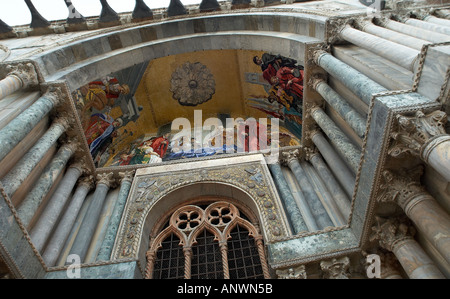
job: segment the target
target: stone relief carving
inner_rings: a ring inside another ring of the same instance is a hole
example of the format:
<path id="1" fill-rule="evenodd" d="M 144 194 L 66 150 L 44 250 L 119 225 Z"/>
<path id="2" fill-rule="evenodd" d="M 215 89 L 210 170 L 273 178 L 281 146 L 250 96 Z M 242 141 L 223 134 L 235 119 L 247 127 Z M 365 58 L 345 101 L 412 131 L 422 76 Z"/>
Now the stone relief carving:
<path id="1" fill-rule="evenodd" d="M 329 279 L 348 279 L 350 275 L 349 271 L 350 263 L 350 259 L 347 257 L 342 257 L 340 258 L 334 258 L 330 260 L 325 260 L 320 262 L 320 266 L 323 273 L 324 278 Z"/>
<path id="2" fill-rule="evenodd" d="M 194 63 L 186 62 L 175 70 L 171 79 L 171 87 L 170 89 L 173 94 L 173 98 L 177 100 L 181 105 L 188 106 L 196 106 L 210 100 L 215 92 L 215 81 L 213 76 L 209 69 L 204 65 L 198 62 Z"/>
<path id="3" fill-rule="evenodd" d="M 224 183 L 228 185 L 234 186 L 248 193 L 256 202 L 259 207 L 261 215 L 261 226 L 266 231 L 267 242 L 286 237 L 288 232 L 280 214 L 282 210 L 275 199 L 274 191 L 268 181 L 267 174 L 263 171 L 261 163 L 244 163 L 235 166 L 225 167 L 213 167 L 206 169 L 200 169 L 161 174 L 137 176 L 133 183 L 129 201 L 122 220 L 121 233 L 118 235 L 131 237 L 123 237 L 117 244 L 114 255 L 117 258 L 127 258 L 135 254 L 139 245 L 139 237 L 142 232 L 142 228 L 147 215 L 152 206 L 160 199 L 171 192 L 181 187 L 197 183 L 211 182 L 216 183 Z"/>
<path id="4" fill-rule="evenodd" d="M 406 153 L 416 156 L 420 156 L 424 145 L 434 137 L 446 134 L 445 129 L 445 125 L 447 121 L 447 116 L 445 112 L 437 110 L 427 114 L 420 110 L 415 113 L 415 116 L 405 116 L 400 114 L 396 116 L 395 124 L 397 128 L 390 136 L 393 140 L 392 144 L 389 149 L 389 155 L 396 157 L 400 157 Z"/>
<path id="5" fill-rule="evenodd" d="M 400 242 L 413 238 L 416 232 L 410 221 L 405 215 L 401 217 L 387 219 L 379 217 L 376 217 L 375 222 L 372 228 L 372 234 L 370 238 L 371 241 L 378 241 L 380 246 L 381 247 L 389 251 L 393 251 L 394 249 Z"/>

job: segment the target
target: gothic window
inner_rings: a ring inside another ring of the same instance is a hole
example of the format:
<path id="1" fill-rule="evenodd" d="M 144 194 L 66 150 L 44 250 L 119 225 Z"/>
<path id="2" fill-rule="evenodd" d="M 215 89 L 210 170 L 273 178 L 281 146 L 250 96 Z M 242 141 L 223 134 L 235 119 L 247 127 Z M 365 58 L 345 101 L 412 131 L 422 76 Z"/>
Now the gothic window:
<path id="1" fill-rule="evenodd" d="M 262 237 L 257 230 L 240 212 L 233 204 L 223 201 L 219 201 L 204 207 L 189 205 L 177 209 L 171 216 L 168 224 L 151 243 L 150 248 L 147 253 L 147 278 L 163 279 L 168 278 L 217 279 L 226 278 L 247 279 L 270 278 L 262 241 Z"/>

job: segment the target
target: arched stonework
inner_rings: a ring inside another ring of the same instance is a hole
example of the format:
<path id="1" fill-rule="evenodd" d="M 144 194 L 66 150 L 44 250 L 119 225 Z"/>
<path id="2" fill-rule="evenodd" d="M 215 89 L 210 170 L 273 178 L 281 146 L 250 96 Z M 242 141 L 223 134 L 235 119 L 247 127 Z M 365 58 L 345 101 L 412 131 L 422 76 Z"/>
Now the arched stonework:
<path id="1" fill-rule="evenodd" d="M 229 250 L 233 250 L 228 246 L 228 242 L 232 238 L 232 232 L 238 226 L 243 227 L 245 231 L 248 231 L 248 236 L 255 240 L 254 248 L 258 253 L 260 272 L 258 278 L 270 278 L 269 269 L 266 260 L 262 238 L 257 229 L 248 221 L 241 217 L 239 209 L 235 206 L 227 201 L 217 201 L 210 204 L 204 209 L 196 205 L 189 204 L 177 209 L 171 216 L 169 221 L 169 225 L 158 234 L 152 241 L 149 249 L 146 254 L 147 258 L 146 278 L 157 278 L 153 276 L 155 267 L 157 271 L 161 270 L 155 266 L 158 260 L 157 253 L 163 247 L 162 243 L 171 235 L 175 235 L 179 240 L 178 246 L 183 247 L 184 263 L 184 278 L 191 278 L 191 262 L 194 258 L 193 253 L 193 248 L 197 243 L 197 239 L 205 230 L 214 236 L 213 243 L 219 246 L 220 250 L 219 271 L 214 271 L 218 278 L 230 278 L 229 255 Z"/>
<path id="2" fill-rule="evenodd" d="M 226 196 L 243 203 L 247 206 L 258 216 L 262 234 L 267 244 L 286 237 L 290 234 L 282 206 L 262 155 L 261 154 L 242 157 L 226 158 L 210 161 L 210 168 L 204 161 L 141 169 L 137 171 L 120 226 L 113 253 L 114 259 L 137 258 L 145 265 L 145 253 L 149 247 L 148 235 L 158 219 L 152 215 L 160 215 L 170 210 L 181 203 L 193 198 L 201 196 Z"/>

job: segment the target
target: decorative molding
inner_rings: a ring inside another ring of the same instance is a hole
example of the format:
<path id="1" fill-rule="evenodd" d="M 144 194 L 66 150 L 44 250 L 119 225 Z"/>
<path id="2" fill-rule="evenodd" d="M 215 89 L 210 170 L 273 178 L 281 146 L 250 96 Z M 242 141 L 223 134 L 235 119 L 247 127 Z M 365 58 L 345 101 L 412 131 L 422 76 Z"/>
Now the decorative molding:
<path id="1" fill-rule="evenodd" d="M 161 199 L 172 192 L 183 187 L 199 183 L 217 183 L 232 186 L 244 192 L 250 196 L 258 207 L 261 221 L 260 227 L 264 229 L 265 242 L 273 242 L 288 235 L 288 229 L 283 221 L 284 213 L 278 198 L 267 169 L 259 161 L 226 166 L 220 166 L 205 168 L 178 171 L 137 176 L 134 180 L 119 230 L 120 237 L 116 242 L 113 254 L 114 258 L 136 257 L 141 242 L 144 224 L 148 214 L 154 205 Z M 125 236 L 134 236 L 129 238 Z"/>
<path id="2" fill-rule="evenodd" d="M 445 129 L 445 125 L 447 121 L 447 116 L 445 112 L 437 110 L 427 114 L 420 110 L 418 110 L 414 116 L 406 116 L 398 113 L 395 118 L 395 122 L 396 130 L 389 135 L 393 140 L 392 144 L 389 149 L 389 155 L 396 157 L 400 157 L 407 153 L 411 154 L 418 157 L 422 155 L 423 150 L 430 141 L 431 143 L 434 138 L 442 135 L 446 135 Z"/>

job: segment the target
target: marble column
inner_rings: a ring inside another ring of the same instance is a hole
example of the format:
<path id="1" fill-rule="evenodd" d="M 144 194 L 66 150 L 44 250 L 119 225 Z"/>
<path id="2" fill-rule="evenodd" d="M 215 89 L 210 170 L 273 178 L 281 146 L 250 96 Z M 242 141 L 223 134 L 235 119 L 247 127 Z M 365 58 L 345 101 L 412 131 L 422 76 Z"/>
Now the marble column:
<path id="1" fill-rule="evenodd" d="M 444 276 L 420 246 L 413 238 L 414 232 L 414 228 L 403 218 L 395 218 L 387 219 L 377 218 L 374 226 L 372 230 L 373 232 L 371 240 L 378 240 L 381 247 L 393 253 L 402 266 L 409 278 L 414 279 L 444 279 Z"/>
<path id="2" fill-rule="evenodd" d="M 61 99 L 59 92 L 48 92 L 41 97 L 33 104 L 0 130 L 0 161 L 4 159 L 15 146 L 39 123 L 47 114 L 50 111 L 58 104 Z"/>
<path id="3" fill-rule="evenodd" d="M 347 195 L 351 198 L 353 194 L 355 183 L 356 177 L 347 166 L 338 154 L 325 138 L 322 133 L 318 131 L 314 131 L 310 133 L 311 139 L 318 149 L 337 179 L 341 184 L 345 191 Z"/>
<path id="4" fill-rule="evenodd" d="M 314 53 L 314 58 L 315 62 L 332 76 L 339 81 L 362 100 L 365 104 L 369 105 L 372 99 L 372 95 L 375 94 L 388 91 L 387 89 L 366 76 L 328 53 L 321 50 L 319 50 Z"/>
<path id="5" fill-rule="evenodd" d="M 418 61 L 419 51 L 411 48 L 374 35 L 356 29 L 347 24 L 340 32 L 339 36 L 343 39 L 353 44 L 370 51 L 380 56 L 385 58 L 398 65 L 404 67 L 404 68 L 413 72 L 416 68 Z"/>
<path id="6" fill-rule="evenodd" d="M 310 111 L 311 115 L 316 122 L 325 133 L 338 152 L 339 152 L 350 168 L 355 175 L 357 173 L 361 156 L 361 150 L 354 144 L 350 140 L 335 124 L 326 114 L 320 107 L 313 107 Z"/>
<path id="7" fill-rule="evenodd" d="M 54 266 L 56 263 L 61 253 L 67 239 L 71 231 L 85 199 L 87 195 L 93 186 L 93 176 L 87 176 L 79 180 L 78 185 L 72 197 L 70 202 L 49 241 L 42 256 L 48 266 Z"/>
<path id="8" fill-rule="evenodd" d="M 14 166 L 2 180 L 6 193 L 11 197 L 26 179 L 52 146 L 56 143 L 60 136 L 66 131 L 69 126 L 69 120 L 65 117 L 55 119 L 50 127 L 45 133 L 35 144 Z"/>
<path id="9" fill-rule="evenodd" d="M 359 23 L 359 25 L 363 31 L 380 37 L 394 42 L 420 51 L 424 44 L 430 44 L 430 42 L 425 40 L 414 37 L 376 25 L 369 21 L 364 21 Z"/>
<path id="10" fill-rule="evenodd" d="M 324 80 L 320 79 L 314 79 L 312 85 L 312 86 L 326 101 L 331 107 L 336 110 L 340 116 L 344 119 L 360 138 L 363 138 L 365 133 L 367 120 L 360 114 L 342 97 L 327 84 Z"/>
<path id="11" fill-rule="evenodd" d="M 297 204 L 291 192 L 283 174 L 279 163 L 269 163 L 268 166 L 272 175 L 272 177 L 282 200 L 289 218 L 294 234 L 297 234 L 304 231 L 308 231 L 308 229 L 304 219 L 300 208 Z M 298 204 L 301 205 L 308 205 L 303 201 Z M 307 207 L 303 207 L 303 210 L 307 209 L 309 212 L 309 207 L 305 206 Z"/>
<path id="12" fill-rule="evenodd" d="M 32 241 L 36 248 L 41 252 L 66 204 L 73 189 L 77 181 L 86 168 L 81 162 L 70 166 L 69 167 L 53 195 L 50 199 L 46 207 L 35 224 L 30 233 Z"/>
<path id="13" fill-rule="evenodd" d="M 448 41 L 450 40 L 450 36 L 436 32 L 434 32 L 406 24 L 392 20 L 384 20 L 380 22 L 382 26 L 392 30 L 412 36 L 421 39 L 426 40 L 433 43 L 438 43 Z"/>
<path id="14" fill-rule="evenodd" d="M 450 35 L 450 27 L 445 26 L 424 21 L 412 18 L 408 18 L 404 23 L 408 25 L 410 25 L 427 30 L 434 32 L 442 33 L 443 34 Z"/>
<path id="15" fill-rule="evenodd" d="M 97 180 L 96 189 L 93 196 L 93 199 L 84 217 L 80 228 L 76 236 L 72 247 L 69 254 L 77 254 L 80 258 L 82 262 L 84 262 L 87 252 L 96 229 L 101 211 L 108 192 L 113 181 L 113 173 L 105 173 L 97 175 Z"/>
<path id="16" fill-rule="evenodd" d="M 445 132 L 445 125 L 447 121 L 447 116 L 445 112 L 437 110 L 427 114 L 419 110 L 413 116 L 399 115 L 396 116 L 396 130 L 391 135 L 393 141 L 388 153 L 394 157 L 400 157 L 406 153 L 419 157 L 426 163 L 432 167 L 448 181 L 450 181 L 450 135 Z"/>
<path id="17" fill-rule="evenodd" d="M 423 173 L 423 165 L 412 169 L 403 169 L 395 171 L 384 170 L 382 180 L 382 191 L 378 199 L 379 202 L 395 202 L 403 209 L 405 213 L 414 223 L 417 229 L 421 231 L 426 239 L 431 243 L 447 262 L 450 263 L 450 217 L 447 213 L 425 189 L 420 183 L 420 179 Z"/>
<path id="18" fill-rule="evenodd" d="M 450 20 L 441 18 L 434 16 L 430 15 L 428 16 L 427 16 L 423 19 L 424 21 L 448 27 L 450 27 Z"/>
<path id="19" fill-rule="evenodd" d="M 79 143 L 75 142 L 70 142 L 62 145 L 49 164 L 44 169 L 40 177 L 34 185 L 33 189 L 26 196 L 17 209 L 18 214 L 24 225 L 28 226 L 37 211 L 43 200 L 50 190 L 58 177 L 64 169 L 68 161 L 73 155 L 77 149 Z"/>
<path id="20" fill-rule="evenodd" d="M 297 155 L 293 152 L 283 152 L 282 155 L 285 163 L 289 166 L 301 188 L 302 192 L 318 226 L 319 229 L 323 229 L 326 227 L 333 227 L 334 225 L 322 204 L 311 184 L 308 178 L 306 173 L 300 164 Z"/>
<path id="21" fill-rule="evenodd" d="M 327 188 L 332 195 L 341 213 L 346 220 L 348 220 L 350 215 L 351 209 L 351 203 L 349 198 L 337 180 L 328 167 L 318 151 L 308 151 L 306 148 L 306 159 L 311 162 L 311 163 L 317 172 L 325 183 Z"/>
<path id="22" fill-rule="evenodd" d="M 100 261 L 101 260 L 106 261 L 110 260 L 110 258 L 119 226 L 126 203 L 129 193 L 133 179 L 134 171 L 130 171 L 128 172 L 119 173 L 121 180 L 119 194 L 109 221 L 106 233 L 98 254 L 96 260 Z"/>
<path id="23" fill-rule="evenodd" d="M 19 63 L 19 64 L 7 66 L 8 75 L 4 79 L 0 80 L 0 100 L 9 95 L 21 89 L 24 89 L 31 85 L 35 85 L 39 84 L 37 73 L 33 64 L 31 63 Z"/>

